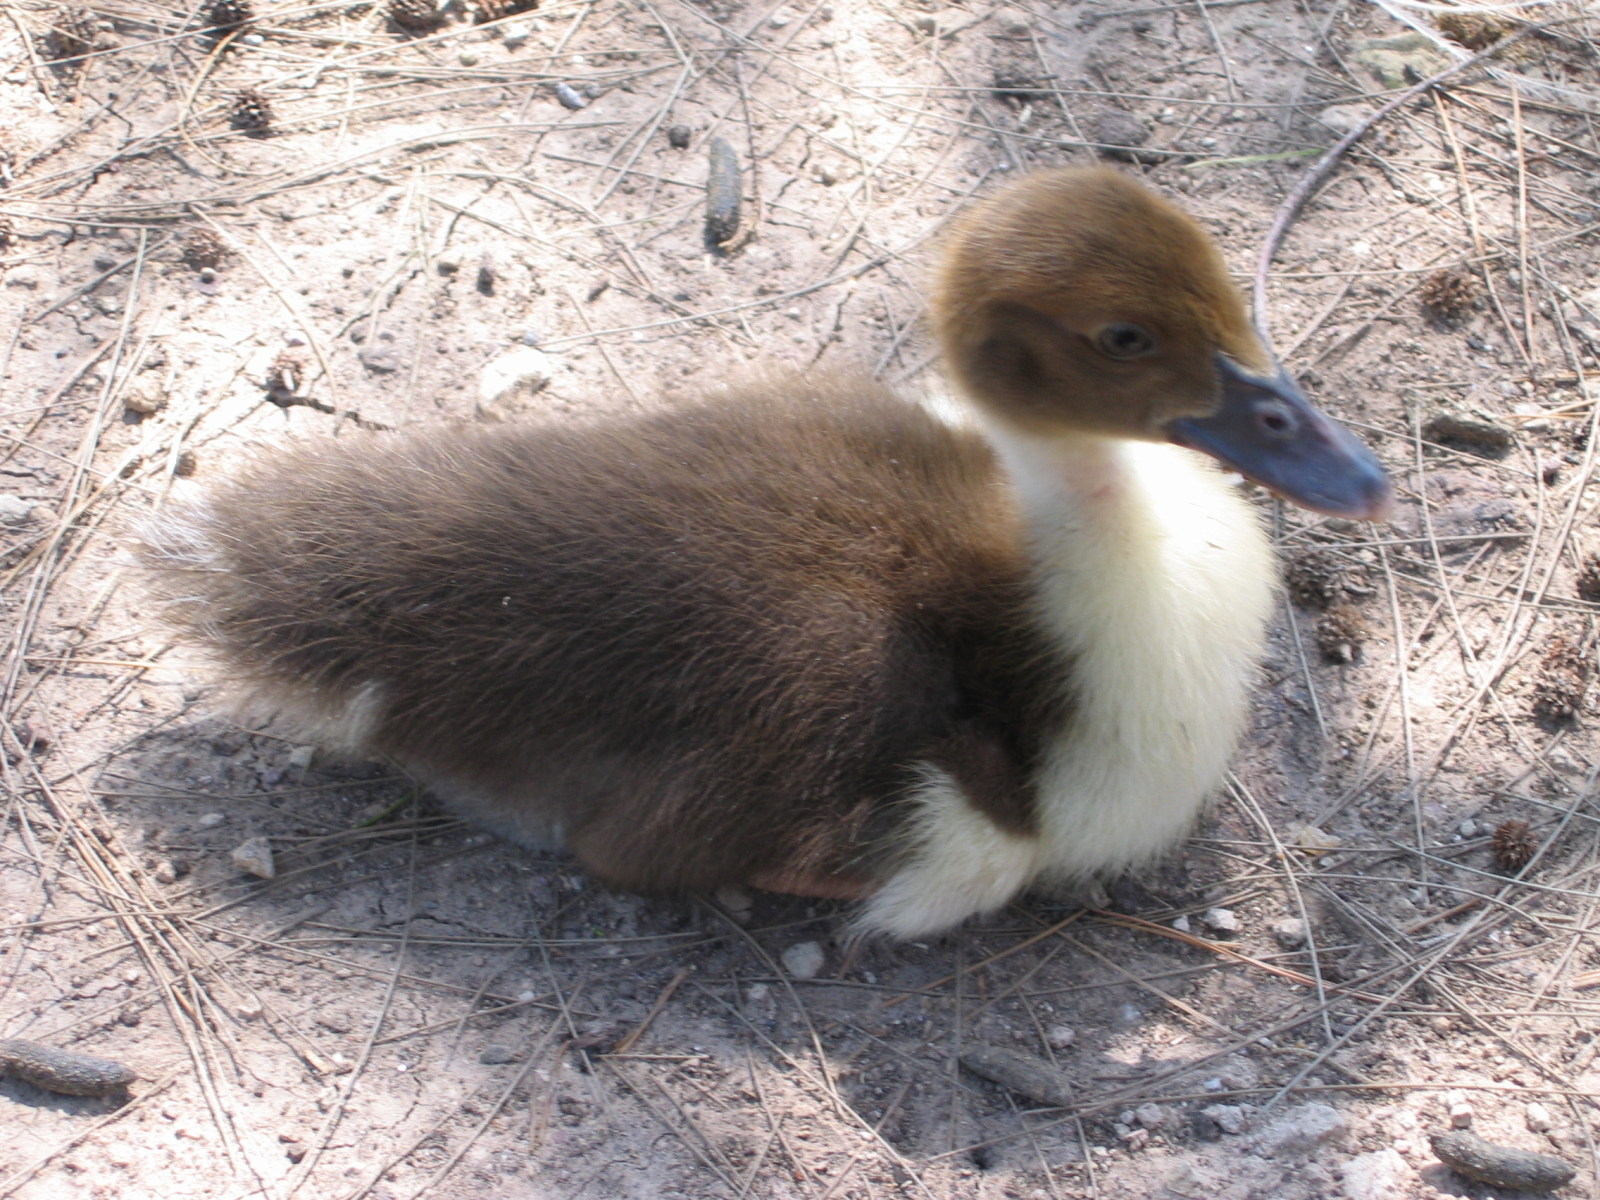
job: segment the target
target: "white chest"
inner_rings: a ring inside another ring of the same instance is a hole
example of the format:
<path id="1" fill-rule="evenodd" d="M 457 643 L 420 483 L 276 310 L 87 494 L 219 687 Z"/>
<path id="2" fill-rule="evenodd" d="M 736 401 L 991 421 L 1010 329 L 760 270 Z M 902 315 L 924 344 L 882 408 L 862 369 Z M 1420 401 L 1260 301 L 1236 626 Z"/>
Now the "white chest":
<path id="1" fill-rule="evenodd" d="M 1134 865 L 1160 854 L 1184 835 L 1225 769 L 1244 720 L 1271 601 L 1274 576 L 1268 541 L 1252 508 L 1209 463 L 1189 451 L 1162 445 L 1094 443 L 1053 461 L 1008 459 L 1029 515 L 1042 621 L 1074 660 L 1071 723 L 1046 751 L 1036 782 L 1041 823 L 1040 874 L 1063 879 Z"/>

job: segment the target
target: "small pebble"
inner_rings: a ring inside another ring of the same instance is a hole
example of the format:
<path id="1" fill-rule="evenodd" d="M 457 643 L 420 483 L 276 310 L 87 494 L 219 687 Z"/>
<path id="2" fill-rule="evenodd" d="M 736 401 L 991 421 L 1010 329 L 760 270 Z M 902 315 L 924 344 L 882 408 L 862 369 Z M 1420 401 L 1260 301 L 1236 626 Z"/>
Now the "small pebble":
<path id="1" fill-rule="evenodd" d="M 1236 915 L 1231 909 L 1216 907 L 1207 910 L 1202 917 L 1203 923 L 1209 928 L 1218 933 L 1234 935 L 1240 931 L 1241 925 Z"/>
<path id="2" fill-rule="evenodd" d="M 1355 1156 L 1343 1165 L 1343 1200 L 1402 1200 L 1412 1194 L 1409 1185 L 1412 1173 L 1408 1164 L 1397 1150 L 1390 1148 Z"/>
<path id="3" fill-rule="evenodd" d="M 1208 1106 L 1201 1110 L 1201 1115 L 1207 1119 L 1222 1133 L 1230 1135 L 1242 1134 L 1248 1126 L 1248 1114 L 1244 1106 L 1218 1104 Z"/>
<path id="4" fill-rule="evenodd" d="M 1175 930 L 1186 933 L 1191 932 L 1192 925 L 1187 915 L 1180 915 L 1171 922 L 1171 927 Z"/>
<path id="5" fill-rule="evenodd" d="M 1311 1103 L 1286 1114 L 1263 1131 L 1257 1139 L 1257 1150 L 1269 1156 L 1278 1155 L 1298 1156 L 1307 1154 L 1324 1144 L 1342 1140 L 1349 1134 L 1349 1122 L 1340 1111 L 1327 1104 Z"/>
<path id="6" fill-rule="evenodd" d="M 566 108 L 570 110 L 580 110 L 587 107 L 588 100 L 570 85 L 564 82 L 557 82 L 554 89 L 559 102 Z"/>
<path id="7" fill-rule="evenodd" d="M 1534 1101 L 1527 1104 L 1525 1112 L 1525 1121 L 1528 1129 L 1533 1132 L 1540 1133 L 1549 1132 L 1554 1126 L 1554 1120 L 1548 1108 L 1540 1102 Z"/>
<path id="8" fill-rule="evenodd" d="M 399 351 L 390 344 L 376 344 L 362 349 L 358 354 L 358 358 L 366 368 L 376 373 L 393 373 L 399 370 L 401 363 Z"/>
<path id="9" fill-rule="evenodd" d="M 1274 937 L 1284 949 L 1292 949 L 1304 945 L 1309 937 L 1305 921 L 1296 917 L 1287 917 L 1275 921 L 1271 928 Z"/>
<path id="10" fill-rule="evenodd" d="M 141 415 L 150 415 L 159 412 L 167 406 L 168 396 L 158 385 L 146 384 L 133 387 L 124 398 L 124 405 L 128 411 Z"/>
<path id="11" fill-rule="evenodd" d="M 690 144 L 692 132 L 688 125 L 676 124 L 667 129 L 666 134 L 669 145 L 675 149 L 686 149 Z"/>
<path id="12" fill-rule="evenodd" d="M 1047 1032 L 1047 1041 L 1052 1048 L 1059 1050 L 1068 1048 L 1073 1045 L 1076 1039 L 1076 1031 L 1069 1026 L 1057 1024 L 1051 1027 Z"/>
<path id="13" fill-rule="evenodd" d="M 1114 109 L 1108 109 L 1095 116 L 1090 132 L 1092 139 L 1103 147 L 1109 147 L 1101 151 L 1110 157 L 1131 161 L 1138 157 L 1133 148 L 1143 145 L 1149 138 L 1149 128 L 1142 121 L 1128 113 Z"/>
<path id="14" fill-rule="evenodd" d="M 533 346 L 522 344 L 498 356 L 485 365 L 480 372 L 477 402 L 478 416 L 491 420 L 503 420 L 514 414 L 515 405 L 520 399 L 535 394 L 547 385 L 554 371 L 549 356 Z"/>
<path id="15" fill-rule="evenodd" d="M 1169 1112 L 1164 1106 L 1148 1103 L 1138 1107 L 1134 1112 L 1134 1118 L 1138 1125 L 1147 1131 L 1155 1131 L 1165 1126 L 1169 1120 Z"/>
<path id="16" fill-rule="evenodd" d="M 230 854 L 231 860 L 236 869 L 258 878 L 269 879 L 275 877 L 276 871 L 272 849 L 267 837 L 253 837 L 235 847 Z"/>
<path id="17" fill-rule="evenodd" d="M 740 885 L 725 885 L 715 890 L 714 898 L 735 922 L 741 925 L 748 924 L 752 916 L 753 908 L 753 900 L 749 891 Z"/>
<path id="18" fill-rule="evenodd" d="M 821 946 L 816 941 L 795 944 L 783 952 L 781 960 L 784 967 L 795 979 L 813 979 L 820 973 L 826 961 L 826 956 Z"/>
<path id="19" fill-rule="evenodd" d="M 496 1065 L 507 1064 L 515 1061 L 515 1052 L 511 1047 L 501 1044 L 492 1044 L 485 1047 L 479 1054 L 478 1061 L 485 1065 Z"/>

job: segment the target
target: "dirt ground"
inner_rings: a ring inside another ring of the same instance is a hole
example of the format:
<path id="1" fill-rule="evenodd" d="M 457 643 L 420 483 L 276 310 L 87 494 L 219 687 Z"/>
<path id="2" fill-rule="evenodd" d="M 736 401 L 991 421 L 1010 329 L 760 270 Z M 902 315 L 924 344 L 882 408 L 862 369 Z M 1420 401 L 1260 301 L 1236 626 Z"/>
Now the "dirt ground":
<path id="1" fill-rule="evenodd" d="M 142 603 L 124 551 L 138 518 L 292 436 L 664 403 L 748 363 L 857 364 L 911 390 L 939 386 L 920 296 L 941 226 L 1008 173 L 1108 158 L 1185 202 L 1221 240 L 1247 288 L 1275 217 L 1321 154 L 1403 89 L 1521 24 L 1348 0 L 1190 0 L 1172 4 L 670 0 L 475 0 L 475 4 L 19 2 L 0 19 L 0 734 L 0 1034 L 121 1060 L 140 1075 L 124 1096 L 75 1097 L 0 1078 L 0 1197 L 193 1197 L 1196 1198 L 1212 1200 L 1516 1196 L 1441 1166 L 1427 1137 L 1454 1124 L 1576 1167 L 1567 1196 L 1600 1190 L 1600 813 L 1591 682 L 1600 584 L 1594 463 L 1600 344 L 1600 19 L 1571 4 L 1523 8 L 1542 28 L 1374 122 L 1289 225 L 1265 283 L 1272 340 L 1312 394 L 1378 448 L 1403 496 L 1393 525 L 1357 526 L 1260 501 L 1281 546 L 1288 582 L 1235 777 L 1171 866 L 1088 898 L 1036 897 L 945 939 L 844 951 L 840 908 L 769 896 L 645 900 L 600 889 L 568 861 L 520 853 L 450 819 L 387 765 L 346 763 L 220 716 L 216 694 Z M 743 214 L 725 251 L 705 231 L 712 139 L 734 148 Z M 1031 1098 L 968 1069 L 1003 1050 L 1054 1073 Z"/>

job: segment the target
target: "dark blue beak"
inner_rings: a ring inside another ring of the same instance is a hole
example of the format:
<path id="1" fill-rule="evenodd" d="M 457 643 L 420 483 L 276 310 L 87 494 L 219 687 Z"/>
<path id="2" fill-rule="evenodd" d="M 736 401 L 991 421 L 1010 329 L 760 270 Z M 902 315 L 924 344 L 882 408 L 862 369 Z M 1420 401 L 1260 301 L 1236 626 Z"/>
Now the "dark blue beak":
<path id="1" fill-rule="evenodd" d="M 1272 378 L 1251 375 L 1229 356 L 1218 354 L 1215 361 L 1222 384 L 1222 404 L 1212 416 L 1177 418 L 1165 426 L 1171 442 L 1205 452 L 1255 482 L 1304 507 L 1328 515 L 1374 520 L 1387 519 L 1393 507 L 1393 490 L 1385 472 L 1371 451 L 1348 431 L 1312 406 L 1297 386 L 1281 369 Z"/>

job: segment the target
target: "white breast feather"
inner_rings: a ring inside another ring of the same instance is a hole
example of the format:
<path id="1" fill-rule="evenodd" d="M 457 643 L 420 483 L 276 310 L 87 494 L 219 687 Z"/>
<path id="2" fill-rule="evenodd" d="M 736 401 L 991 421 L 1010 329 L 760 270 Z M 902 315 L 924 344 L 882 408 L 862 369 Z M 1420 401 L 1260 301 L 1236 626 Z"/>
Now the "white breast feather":
<path id="1" fill-rule="evenodd" d="M 910 836 L 920 849 L 864 908 L 857 925 L 906 938 L 930 933 L 1005 903 L 1034 878 L 1068 881 L 1140 865 L 1162 854 L 1186 833 L 1223 773 L 1243 724 L 1269 610 L 1274 576 L 1269 544 L 1255 512 L 1214 467 L 1193 452 L 1165 445 L 1088 440 L 1048 448 L 990 431 L 1029 517 L 1040 620 L 1073 662 L 1068 726 L 1046 750 L 1035 780 L 1040 831 L 1034 840 L 1003 833 L 967 803 L 946 775 L 932 780 L 913 800 L 922 807 Z"/>

